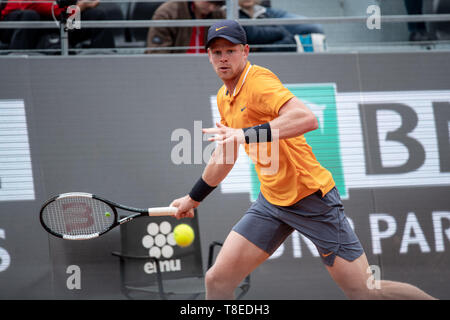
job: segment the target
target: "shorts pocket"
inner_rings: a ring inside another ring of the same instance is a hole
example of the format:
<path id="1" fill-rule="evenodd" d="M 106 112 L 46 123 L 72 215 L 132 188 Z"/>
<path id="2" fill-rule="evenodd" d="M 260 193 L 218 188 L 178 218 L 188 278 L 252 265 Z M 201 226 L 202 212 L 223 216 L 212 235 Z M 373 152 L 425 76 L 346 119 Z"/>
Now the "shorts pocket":
<path id="1" fill-rule="evenodd" d="M 320 192 L 315 192 L 317 193 L 312 194 L 307 197 L 302 199 L 296 203 L 290 206 L 280 207 L 284 210 L 305 216 L 316 216 L 325 214 L 331 210 L 334 207 L 328 204 L 332 201 L 326 201 L 320 196 Z"/>

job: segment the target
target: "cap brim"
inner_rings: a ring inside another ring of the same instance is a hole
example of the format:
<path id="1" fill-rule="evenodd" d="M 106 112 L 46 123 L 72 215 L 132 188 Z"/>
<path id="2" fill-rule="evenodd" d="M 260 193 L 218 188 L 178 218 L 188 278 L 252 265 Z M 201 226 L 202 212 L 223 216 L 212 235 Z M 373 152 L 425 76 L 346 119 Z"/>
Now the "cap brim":
<path id="1" fill-rule="evenodd" d="M 208 41 L 205 47 L 207 49 L 214 40 L 218 38 L 223 38 L 235 44 L 244 44 L 241 41 L 235 38 L 225 35 L 218 35 Z"/>

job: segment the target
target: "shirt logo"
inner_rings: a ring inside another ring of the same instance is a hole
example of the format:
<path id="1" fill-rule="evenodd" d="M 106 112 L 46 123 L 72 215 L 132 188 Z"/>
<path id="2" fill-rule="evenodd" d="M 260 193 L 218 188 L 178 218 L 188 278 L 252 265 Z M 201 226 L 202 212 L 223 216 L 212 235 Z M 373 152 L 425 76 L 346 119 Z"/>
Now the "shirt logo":
<path id="1" fill-rule="evenodd" d="M 222 29 L 227 27 L 228 26 L 223 26 L 215 29 L 216 32 Z"/>

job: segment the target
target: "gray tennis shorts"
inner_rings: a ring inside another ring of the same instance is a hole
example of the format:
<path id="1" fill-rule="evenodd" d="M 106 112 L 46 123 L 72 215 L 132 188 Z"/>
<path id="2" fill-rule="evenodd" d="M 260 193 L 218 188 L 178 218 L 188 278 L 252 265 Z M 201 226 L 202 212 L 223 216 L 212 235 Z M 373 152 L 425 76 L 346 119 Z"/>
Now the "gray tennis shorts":
<path id="1" fill-rule="evenodd" d="M 351 262 L 362 255 L 364 251 L 360 242 L 347 220 L 344 211 L 343 205 L 337 189 L 333 188 L 322 198 L 320 190 L 290 206 L 279 206 L 269 203 L 261 193 L 238 223 L 233 227 L 234 231 L 240 234 L 270 255 L 279 247 L 292 232 L 296 230 L 308 238 L 315 244 L 324 263 L 329 266 L 333 265 L 336 255 Z"/>

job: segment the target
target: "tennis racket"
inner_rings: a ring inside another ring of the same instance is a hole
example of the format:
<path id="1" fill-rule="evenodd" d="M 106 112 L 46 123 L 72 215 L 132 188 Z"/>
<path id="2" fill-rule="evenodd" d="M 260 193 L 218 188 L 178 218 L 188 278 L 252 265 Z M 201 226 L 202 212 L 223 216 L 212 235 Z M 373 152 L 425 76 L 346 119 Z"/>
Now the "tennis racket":
<path id="1" fill-rule="evenodd" d="M 115 203 L 89 193 L 73 192 L 58 195 L 48 200 L 42 207 L 40 211 L 40 221 L 45 230 L 56 237 L 69 240 L 85 240 L 95 238 L 109 231 L 117 226 L 142 216 L 174 216 L 178 209 L 175 207 L 158 207 L 143 209 L 130 207 Z M 117 208 L 136 213 L 120 219 L 117 212 Z"/>

